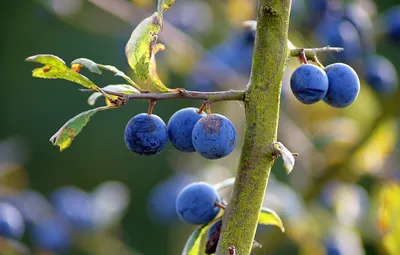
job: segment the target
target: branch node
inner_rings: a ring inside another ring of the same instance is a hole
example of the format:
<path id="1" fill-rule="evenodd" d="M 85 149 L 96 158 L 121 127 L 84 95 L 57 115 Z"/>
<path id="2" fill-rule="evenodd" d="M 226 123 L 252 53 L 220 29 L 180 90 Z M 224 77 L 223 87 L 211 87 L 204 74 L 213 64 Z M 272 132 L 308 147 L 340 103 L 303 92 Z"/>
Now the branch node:
<path id="1" fill-rule="evenodd" d="M 267 5 L 261 8 L 261 14 L 264 15 L 270 16 L 274 16 L 278 15 L 278 11 L 271 6 Z"/>
<path id="2" fill-rule="evenodd" d="M 298 153 L 291 153 L 282 143 L 278 142 L 273 142 L 269 147 L 270 155 L 271 155 L 273 159 L 275 159 L 280 156 L 282 157 L 285 170 L 288 175 L 293 169 L 295 162 L 294 156 L 298 156 Z"/>

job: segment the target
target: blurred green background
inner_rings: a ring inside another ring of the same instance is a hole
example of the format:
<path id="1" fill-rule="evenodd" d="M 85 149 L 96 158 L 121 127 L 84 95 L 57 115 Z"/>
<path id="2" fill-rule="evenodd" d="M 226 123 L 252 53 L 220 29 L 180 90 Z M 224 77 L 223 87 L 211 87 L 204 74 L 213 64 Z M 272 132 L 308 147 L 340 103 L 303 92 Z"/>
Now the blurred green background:
<path id="1" fill-rule="evenodd" d="M 148 213 L 149 194 L 158 183 L 177 173 L 187 173 L 212 183 L 234 176 L 240 152 L 240 142 L 234 153 L 223 159 L 210 162 L 197 155 L 180 154 L 169 144 L 161 154 L 153 157 L 138 156 L 127 150 L 123 138 L 123 132 L 126 124 L 131 117 L 147 110 L 147 102 L 135 101 L 120 109 L 98 113 L 90 122 L 69 148 L 61 153 L 49 142 L 49 138 L 70 118 L 91 107 L 87 104 L 88 94 L 79 91 L 80 86 L 64 80 L 44 80 L 31 78 L 31 70 L 38 65 L 23 62 L 26 57 L 42 53 L 58 55 L 68 63 L 79 57 L 90 58 L 98 63 L 114 65 L 131 75 L 124 54 L 124 47 L 131 31 L 138 22 L 134 16 L 132 24 L 95 4 L 103 3 L 121 12 L 123 17 L 129 14 L 123 7 L 127 4 L 144 17 L 155 9 L 155 3 L 150 1 L 59 1 L 9 1 L 1 9 L 2 33 L 0 91 L 1 112 L 0 141 L 17 141 L 20 147 L 16 153 L 22 155 L 14 161 L 23 168 L 0 184 L 18 190 L 30 188 L 47 195 L 60 186 L 73 185 L 90 192 L 103 181 L 112 180 L 122 181 L 130 190 L 130 203 L 120 224 L 121 231 L 111 235 L 142 254 L 179 254 L 191 232 L 194 228 L 183 223 L 161 224 L 153 220 Z M 364 208 L 371 229 L 362 230 L 358 224 L 352 228 L 361 239 L 363 252 L 343 253 L 339 254 L 386 254 L 381 245 L 381 237 L 374 228 L 374 218 L 368 218 L 371 212 L 377 212 L 376 202 L 377 190 L 385 180 L 399 178 L 398 126 L 397 103 L 394 118 L 388 118 L 370 135 L 371 139 L 368 152 L 359 151 L 349 160 L 346 155 L 381 114 L 381 103 L 389 100 L 378 96 L 363 82 L 360 96 L 354 105 L 345 109 L 332 109 L 321 103 L 311 106 L 300 105 L 289 92 L 283 99 L 280 138 L 291 150 L 301 153 L 294 171 L 288 178 L 278 161 L 273 170 L 276 182 L 287 183 L 293 193 L 301 197 L 325 170 L 340 165 L 346 159 L 345 174 L 338 174 L 331 177 L 360 185 L 370 199 L 370 205 Z M 283 221 L 288 223 L 286 235 L 271 227 L 256 240 L 263 244 L 263 248 L 254 250 L 255 254 L 324 254 L 321 247 L 310 241 L 309 246 L 300 244 L 305 237 L 315 238 L 304 229 L 318 229 L 313 233 L 322 238 L 338 211 L 328 210 L 315 201 L 321 196 L 317 194 L 304 208 L 306 217 L 299 219 L 290 214 L 284 214 Z M 190 13 L 200 20 L 197 29 L 187 33 L 205 47 L 209 48 L 222 42 L 230 35 L 229 31 L 239 28 L 242 21 L 254 18 L 255 1 L 228 1 L 201 1 L 202 11 Z M 185 87 L 185 79 L 198 56 L 190 52 L 180 52 L 177 58 L 167 44 L 167 50 L 159 56 L 158 68 L 163 78 L 170 87 Z M 224 114 L 235 122 L 241 142 L 243 131 L 243 109 L 237 102 L 230 102 L 213 105 L 213 111 Z M 198 101 L 169 100 L 157 103 L 155 111 L 166 123 L 174 112 L 184 107 L 201 105 Z M 386 57 L 400 70 L 400 46 L 381 39 L 377 45 L 377 52 Z M 291 26 L 290 39 L 301 47 L 321 46 L 306 37 L 302 27 Z M 109 73 L 98 76 L 84 71 L 97 85 L 103 86 L 123 81 Z M 395 0 L 387 1 L 376 1 L 378 14 L 399 3 Z M 165 20 L 173 20 L 179 11 L 172 14 L 173 9 L 189 8 L 178 0 Z M 97 254 L 76 247 L 70 254 Z M 226 84 L 225 89 L 245 87 L 245 83 Z M 273 243 L 271 236 L 282 240 L 274 247 Z M 1 160 L 14 160 L 14 155 Z M 286 210 L 301 212 L 295 207 Z M 270 200 L 280 199 L 279 193 Z M 117 250 L 114 254 L 125 254 Z M 162 33 L 159 41 L 164 42 Z"/>

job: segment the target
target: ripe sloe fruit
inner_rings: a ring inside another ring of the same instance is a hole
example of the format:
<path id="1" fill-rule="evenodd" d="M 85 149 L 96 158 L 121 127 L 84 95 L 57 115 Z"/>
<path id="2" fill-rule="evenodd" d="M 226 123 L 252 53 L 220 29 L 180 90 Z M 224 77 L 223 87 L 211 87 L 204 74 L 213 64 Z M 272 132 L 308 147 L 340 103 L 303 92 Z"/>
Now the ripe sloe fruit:
<path id="1" fill-rule="evenodd" d="M 236 130 L 233 124 L 230 120 L 223 116 L 218 114 L 211 114 L 207 116 L 200 119 L 193 128 L 192 139 L 194 147 L 199 154 L 208 159 L 218 159 L 226 156 L 232 152 L 236 144 Z"/>
<path id="2" fill-rule="evenodd" d="M 23 234 L 25 229 L 24 220 L 21 214 L 15 207 L 8 203 L 4 202 L 0 202 L 0 236 L 10 239 L 19 239 L 21 238 Z"/>
<path id="3" fill-rule="evenodd" d="M 384 23 L 386 32 L 389 37 L 394 41 L 400 41 L 400 6 L 395 6 L 388 10 L 384 15 Z"/>
<path id="4" fill-rule="evenodd" d="M 138 154 L 143 155 L 154 155 L 160 153 L 162 149 L 166 146 L 168 138 L 167 129 L 166 125 L 161 118 L 154 114 L 150 115 L 146 113 L 142 113 L 133 117 L 128 123 L 125 129 L 125 135 L 124 135 L 126 146 L 132 151 Z"/>
<path id="5" fill-rule="evenodd" d="M 304 64 L 295 70 L 292 75 L 290 81 L 291 88 L 293 93 L 297 99 L 301 102 L 305 104 L 313 104 L 323 99 L 327 92 L 328 88 L 328 78 L 324 70 L 314 65 L 310 64 Z"/>
<path id="6" fill-rule="evenodd" d="M 359 79 L 355 71 L 349 66 L 345 64 L 341 63 L 337 63 L 329 65 L 324 69 L 328 77 L 329 83 L 328 91 L 326 95 L 323 100 L 329 105 L 334 107 L 341 108 L 347 107 L 353 103 L 357 97 L 359 93 L 360 88 L 360 84 Z"/>
<path id="7" fill-rule="evenodd" d="M 33 226 L 31 233 L 33 241 L 38 248 L 43 251 L 54 253 L 61 253 L 66 251 L 70 247 L 72 239 L 71 230 L 67 223 L 62 218 L 57 216 L 52 216 L 54 217 L 47 218 L 39 222 Z"/>
<path id="8" fill-rule="evenodd" d="M 221 208 L 215 206 L 215 202 L 220 202 L 220 197 L 218 193 L 212 186 L 207 183 L 203 182 L 197 182 L 189 185 L 184 188 L 179 194 L 176 201 L 176 209 L 177 213 L 181 220 L 187 223 L 192 224 L 205 224 L 209 222 L 215 218 L 219 212 Z"/>
<path id="9" fill-rule="evenodd" d="M 65 186 L 67 187 L 62 187 L 54 191 L 50 196 L 50 200 L 58 213 L 68 219 L 71 224 L 75 227 L 81 229 L 90 229 L 94 226 L 93 217 L 93 204 L 89 195 L 82 190 L 72 186 Z"/>
<path id="10" fill-rule="evenodd" d="M 200 115 L 198 112 L 199 109 L 190 107 L 191 108 L 185 108 L 180 110 L 173 114 L 168 123 L 167 128 L 169 139 L 174 147 L 180 151 L 185 152 L 194 152 L 195 150 L 192 140 L 192 133 L 194 125 L 203 117 L 207 115 L 203 111 Z"/>
<path id="11" fill-rule="evenodd" d="M 398 78 L 396 70 L 392 63 L 384 57 L 376 55 L 372 55 L 367 58 L 365 64 L 365 78 L 369 85 L 377 92 L 381 94 L 388 94 L 396 91 Z"/>

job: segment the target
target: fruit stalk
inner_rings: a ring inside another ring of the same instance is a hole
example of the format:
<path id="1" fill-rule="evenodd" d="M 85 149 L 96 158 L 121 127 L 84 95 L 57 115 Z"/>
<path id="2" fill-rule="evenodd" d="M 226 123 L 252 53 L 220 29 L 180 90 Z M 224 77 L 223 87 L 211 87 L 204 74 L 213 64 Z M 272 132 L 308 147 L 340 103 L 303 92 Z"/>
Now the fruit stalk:
<path id="1" fill-rule="evenodd" d="M 258 7 L 258 21 L 251 76 L 245 94 L 245 103 L 246 125 L 244 142 L 237 175 L 232 194 L 224 215 L 221 235 L 216 254 L 221 255 L 227 254 L 230 246 L 234 246 L 238 255 L 250 255 L 263 199 L 273 161 L 269 145 L 276 141 L 279 115 L 281 84 L 286 61 L 290 54 L 287 43 L 289 19 L 291 0 L 259 0 Z"/>

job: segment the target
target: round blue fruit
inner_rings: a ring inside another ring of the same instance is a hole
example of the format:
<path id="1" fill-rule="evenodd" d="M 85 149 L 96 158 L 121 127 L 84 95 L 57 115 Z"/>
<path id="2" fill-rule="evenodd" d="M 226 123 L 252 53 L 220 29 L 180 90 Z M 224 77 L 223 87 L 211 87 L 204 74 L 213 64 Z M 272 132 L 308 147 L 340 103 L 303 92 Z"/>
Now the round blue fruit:
<path id="1" fill-rule="evenodd" d="M 397 86 L 398 78 L 396 70 L 392 63 L 384 57 L 376 55 L 372 55 L 367 58 L 365 62 L 365 70 L 364 74 L 367 82 L 374 90 L 380 94 L 389 94 L 394 92 L 397 90 Z"/>
<path id="2" fill-rule="evenodd" d="M 204 157 L 208 159 L 218 159 L 226 156 L 230 154 L 233 150 L 236 144 L 236 130 L 233 124 L 230 120 L 223 116 L 218 114 L 211 114 L 207 116 L 200 119 L 193 128 L 192 139 L 195 150 L 199 153 Z"/>
<path id="3" fill-rule="evenodd" d="M 68 219 L 71 224 L 75 227 L 82 230 L 89 230 L 94 227 L 93 216 L 93 204 L 90 195 L 79 189 L 75 187 L 71 186 L 65 186 L 67 187 L 62 187 L 54 191 L 50 196 L 50 200 L 58 213 Z"/>
<path id="4" fill-rule="evenodd" d="M 166 146 L 168 138 L 167 128 L 166 125 L 162 119 L 156 115 L 150 115 L 146 113 L 142 113 L 135 116 L 129 121 L 125 129 L 125 135 L 124 135 L 126 146 L 132 151 L 138 154 L 143 155 L 154 155 L 160 153 L 162 149 Z"/>
<path id="5" fill-rule="evenodd" d="M 4 237 L 8 239 L 20 239 L 22 236 L 24 232 L 25 228 L 23 216 L 21 214 L 15 207 L 8 203 L 4 202 L 0 202 L 0 236 Z"/>
<path id="6" fill-rule="evenodd" d="M 333 18 L 326 18 L 320 23 L 316 29 L 316 34 L 318 41 L 320 45 L 332 45 L 336 47 L 341 47 L 345 49 L 343 52 L 335 53 L 334 58 L 341 60 L 339 61 L 350 62 L 354 61 L 362 56 L 362 50 L 359 33 L 356 28 L 352 23 L 348 21 L 343 19 Z"/>
<path id="7" fill-rule="evenodd" d="M 218 193 L 212 186 L 207 183 L 203 182 L 197 182 L 189 185 L 184 188 L 179 194 L 176 201 L 176 209 L 177 213 L 181 220 L 187 223 L 192 224 L 205 224 L 209 222 L 215 218 L 221 209 L 215 205 L 215 202 L 219 202 L 221 201 L 220 197 Z"/>
<path id="8" fill-rule="evenodd" d="M 384 19 L 385 29 L 389 37 L 394 41 L 400 41 L 400 6 L 395 6 L 387 11 L 384 15 Z"/>
<path id="9" fill-rule="evenodd" d="M 293 72 L 291 77 L 290 82 L 291 89 L 296 98 L 301 102 L 305 104 L 313 104 L 323 99 L 327 93 L 328 87 L 328 78 L 324 70 L 314 65 L 310 64 L 304 64 L 298 68 Z"/>
<path id="10" fill-rule="evenodd" d="M 163 181 L 154 187 L 151 192 L 148 199 L 148 205 L 147 207 L 149 215 L 153 221 L 162 224 L 171 224 L 175 223 L 180 220 L 177 214 L 175 203 L 180 191 L 190 183 L 194 182 L 194 177 L 184 174 L 179 174 L 171 177 Z"/>
<path id="11" fill-rule="evenodd" d="M 60 217 L 55 216 L 53 217 L 44 219 L 33 226 L 31 232 L 32 240 L 37 247 L 42 251 L 54 253 L 61 253 L 67 251 L 71 244 L 72 235 L 70 227 L 64 219 Z"/>
<path id="12" fill-rule="evenodd" d="M 168 135 L 169 139 L 174 147 L 183 152 L 194 152 L 195 150 L 192 140 L 192 133 L 194 125 L 203 117 L 207 115 L 203 111 L 200 115 L 198 112 L 199 109 L 195 108 L 186 108 L 180 110 L 173 114 L 168 123 L 167 127 Z"/>
<path id="13" fill-rule="evenodd" d="M 349 66 L 345 64 L 341 63 L 337 63 L 329 65 L 324 69 L 328 77 L 329 82 L 328 91 L 326 95 L 323 100 L 329 105 L 334 107 L 341 108 L 347 107 L 353 103 L 357 97 L 359 93 L 360 89 L 360 84 L 359 79 L 356 72 Z"/>

